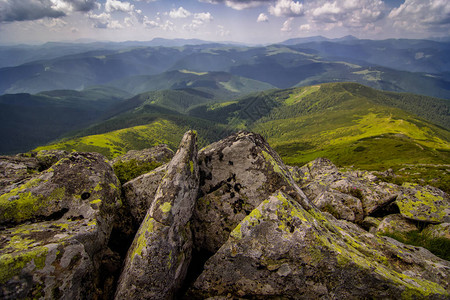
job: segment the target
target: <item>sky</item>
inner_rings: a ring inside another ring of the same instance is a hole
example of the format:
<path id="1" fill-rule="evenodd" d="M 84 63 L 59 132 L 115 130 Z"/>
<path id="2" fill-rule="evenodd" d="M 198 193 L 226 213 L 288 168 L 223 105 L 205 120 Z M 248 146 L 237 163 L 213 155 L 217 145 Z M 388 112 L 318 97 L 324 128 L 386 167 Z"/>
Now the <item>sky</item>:
<path id="1" fill-rule="evenodd" d="M 188 39 L 192 38 L 210 41 L 230 41 L 251 44 L 265 44 L 279 42 L 291 38 L 316 36 L 320 35 L 330 38 L 337 38 L 347 35 L 353 35 L 359 38 L 370 39 L 450 37 L 450 0 L 259 0 L 189 0 L 177 1 L 155 0 L 0 0 L 0 44 L 16 44 L 20 43 L 37 44 L 53 41 L 72 41 L 89 40 L 112 41 L 148 41 L 158 37 L 170 39 L 177 38 Z"/>

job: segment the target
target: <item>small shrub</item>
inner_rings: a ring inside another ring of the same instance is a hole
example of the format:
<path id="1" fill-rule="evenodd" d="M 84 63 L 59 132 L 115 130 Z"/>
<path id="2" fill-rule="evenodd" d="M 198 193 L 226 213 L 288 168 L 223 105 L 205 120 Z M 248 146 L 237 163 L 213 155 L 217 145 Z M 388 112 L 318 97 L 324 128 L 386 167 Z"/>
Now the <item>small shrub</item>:
<path id="1" fill-rule="evenodd" d="M 141 162 L 133 159 L 128 161 L 119 161 L 113 165 L 114 171 L 122 184 L 123 184 L 141 175 L 149 172 L 163 164 L 155 162 L 154 161 L 150 162 Z"/>

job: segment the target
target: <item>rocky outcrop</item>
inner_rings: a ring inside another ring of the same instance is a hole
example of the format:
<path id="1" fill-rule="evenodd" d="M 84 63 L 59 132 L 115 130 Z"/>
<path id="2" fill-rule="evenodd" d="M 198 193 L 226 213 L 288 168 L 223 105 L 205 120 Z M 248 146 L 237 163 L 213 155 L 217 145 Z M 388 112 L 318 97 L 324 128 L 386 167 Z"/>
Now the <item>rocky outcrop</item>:
<path id="1" fill-rule="evenodd" d="M 261 136 L 248 132 L 240 132 L 197 151 L 195 132 L 188 132 L 184 136 L 179 148 L 169 163 L 138 176 L 146 163 L 162 157 L 158 164 L 172 157 L 165 147 L 131 153 L 116 163 L 124 174 L 133 178 L 122 185 L 123 206 L 119 198 L 119 183 L 110 166 L 101 155 L 90 153 L 42 152 L 26 156 L 0 157 L 0 298 L 92 299 L 295 299 L 366 299 L 450 299 L 450 262 L 437 257 L 424 248 L 405 244 L 384 235 L 388 235 L 407 242 L 425 241 L 435 249 L 449 245 L 448 195 L 438 189 L 408 184 L 401 186 L 383 182 L 370 172 L 338 169 L 330 160 L 319 158 L 302 167 L 287 167 Z M 445 251 L 438 254 L 448 260 Z"/>
<path id="2" fill-rule="evenodd" d="M 39 172 L 47 169 L 59 160 L 68 155 L 66 151 L 55 150 L 49 151 L 43 151 L 35 152 L 28 155 L 21 154 L 14 156 L 0 156 L 0 195 L 8 192 L 32 177 Z"/>
<path id="3" fill-rule="evenodd" d="M 1 285 L 0 294 L 2 298 L 10 299 L 25 298 L 89 298 L 94 296 L 99 278 L 98 270 L 101 263 L 101 253 L 106 249 L 114 221 L 115 211 L 121 206 L 119 182 L 112 169 L 103 156 L 91 153 L 73 153 L 60 160 L 50 168 L 42 172 L 0 196 L 0 224 L 6 227 L 2 232 L 0 244 L 0 281 Z"/>
<path id="4" fill-rule="evenodd" d="M 120 278 L 116 295 L 116 299 L 168 299 L 172 298 L 183 282 L 190 262 L 193 241 L 190 225 L 190 221 L 195 203 L 199 182 L 196 137 L 196 133 L 190 131 L 184 135 L 178 151 L 167 167 L 167 171 L 158 188 L 150 208 L 128 252 L 124 268 Z"/>

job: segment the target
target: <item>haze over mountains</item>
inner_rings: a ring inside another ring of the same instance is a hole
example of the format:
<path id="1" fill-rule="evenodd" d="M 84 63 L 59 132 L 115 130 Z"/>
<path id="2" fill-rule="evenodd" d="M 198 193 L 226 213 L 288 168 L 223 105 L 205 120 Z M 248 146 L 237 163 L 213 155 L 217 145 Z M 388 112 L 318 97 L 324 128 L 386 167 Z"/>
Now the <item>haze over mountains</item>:
<path id="1" fill-rule="evenodd" d="M 176 70 L 186 70 L 198 72 L 222 71 L 271 84 L 278 88 L 286 88 L 326 82 L 351 81 L 386 90 L 415 93 L 444 98 L 450 98 L 449 79 L 450 58 L 447 54 L 450 50 L 450 43 L 425 40 L 360 40 L 353 37 L 332 40 L 318 37 L 306 39 L 289 40 L 279 44 L 255 47 L 237 45 L 210 43 L 198 40 L 178 40 L 172 41 L 161 39 L 148 42 L 100 43 L 75 44 L 51 43 L 40 46 L 6 46 L 0 48 L 1 65 L 0 74 L 0 93 L 38 93 L 46 90 L 63 89 L 75 89 L 79 90 L 92 85 L 105 84 L 132 76 L 143 75 L 154 75 Z"/>

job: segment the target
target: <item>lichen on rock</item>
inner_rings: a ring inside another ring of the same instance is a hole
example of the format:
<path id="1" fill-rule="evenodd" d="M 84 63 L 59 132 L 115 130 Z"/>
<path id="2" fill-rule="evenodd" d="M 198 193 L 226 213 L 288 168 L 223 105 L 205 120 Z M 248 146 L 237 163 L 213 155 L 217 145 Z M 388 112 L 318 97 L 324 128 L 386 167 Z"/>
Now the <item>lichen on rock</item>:
<path id="1" fill-rule="evenodd" d="M 396 203 L 400 209 L 400 213 L 405 217 L 409 219 L 431 223 L 437 223 L 450 222 L 450 198 L 446 193 L 436 188 L 429 186 L 424 187 L 412 184 L 403 184 L 403 192 L 401 196 L 397 198 Z"/>
<path id="2" fill-rule="evenodd" d="M 89 153 L 73 153 L 66 156 L 45 171 L 37 173 L 29 180 L 0 196 L 0 224 L 6 227 L 2 231 L 0 242 L 0 276 L 1 283 L 0 296 L 7 299 L 14 298 L 69 298 L 74 299 L 93 297 L 96 292 L 96 281 L 99 275 L 97 268 L 102 258 L 98 254 L 106 248 L 115 218 L 115 210 L 120 207 L 120 193 L 118 180 L 111 167 L 100 154 Z"/>
<path id="3" fill-rule="evenodd" d="M 306 211 L 288 195 L 278 192 L 264 201 L 232 231 L 227 241 L 206 263 L 203 271 L 191 288 L 188 295 L 194 298 L 205 298 L 219 296 L 243 297 L 256 299 L 275 298 L 352 298 L 430 298 L 443 299 L 449 297 L 449 284 L 446 279 L 450 274 L 450 263 L 425 252 L 411 250 L 400 244 L 391 243 L 387 240 L 368 233 L 349 222 L 336 220 L 331 216 L 314 210 Z M 408 263 L 414 260 L 416 264 Z"/>

